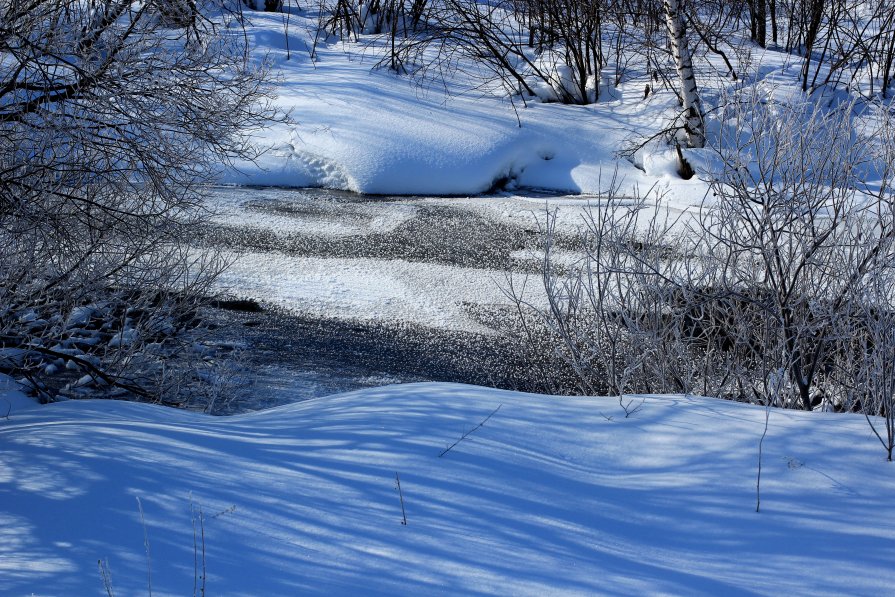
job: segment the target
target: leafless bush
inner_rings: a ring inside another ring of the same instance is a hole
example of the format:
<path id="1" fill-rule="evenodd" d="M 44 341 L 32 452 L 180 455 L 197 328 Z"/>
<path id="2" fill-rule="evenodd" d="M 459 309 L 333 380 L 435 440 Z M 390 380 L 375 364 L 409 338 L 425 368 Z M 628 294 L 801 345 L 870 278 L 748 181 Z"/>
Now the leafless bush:
<path id="1" fill-rule="evenodd" d="M 698 214 L 686 221 L 670 222 L 642 199 L 622 198 L 613 190 L 593 203 L 580 231 L 579 260 L 571 265 L 562 264 L 552 250 L 553 225 L 546 227 L 543 280 L 548 306 L 527 305 L 548 323 L 565 358 L 572 364 L 585 393 L 693 392 L 791 408 L 861 408 L 890 420 L 891 368 L 887 368 L 887 319 L 894 309 L 878 295 L 882 287 L 889 293 L 895 241 L 895 211 L 891 184 L 895 166 L 891 126 L 884 110 L 879 110 L 881 125 L 858 142 L 854 103 L 831 108 L 815 103 L 796 106 L 767 106 L 747 97 L 729 109 L 719 152 L 719 170 L 711 180 L 712 194 Z"/>
<path id="2" fill-rule="evenodd" d="M 266 104 L 265 72 L 250 63 L 237 15 L 226 12 L 226 6 L 167 0 L 102 2 L 64 0 L 30 3 L 0 0 L 0 267 L 0 369 L 26 379 L 46 400 L 86 385 L 107 387 L 147 399 L 165 400 L 164 388 L 149 382 L 181 346 L 178 333 L 195 325 L 195 309 L 224 264 L 216 255 L 188 246 L 193 226 L 203 218 L 202 191 L 216 161 L 253 155 L 241 131 L 264 124 L 273 115 Z"/>
<path id="3" fill-rule="evenodd" d="M 677 276 L 676 243 L 672 236 L 675 222 L 664 216 L 654 196 L 621 196 L 614 179 L 606 192 L 590 202 L 575 243 L 567 249 L 573 256 L 560 257 L 555 243 L 556 219 L 549 213 L 543 234 L 544 244 L 542 282 L 547 298 L 546 307 L 524 299 L 522 288 L 509 289 L 521 312 L 536 314 L 554 337 L 554 348 L 579 378 L 579 392 L 587 394 L 618 394 L 627 414 L 633 406 L 622 397 L 628 393 L 663 391 L 690 391 L 695 373 L 688 368 L 693 362 L 685 355 L 692 350 L 681 340 L 681 328 L 668 310 L 674 290 L 666 281 Z"/>
<path id="4" fill-rule="evenodd" d="M 895 444 L 895 303 L 892 292 L 894 282 L 890 263 L 885 263 L 885 275 L 878 275 L 873 283 L 866 285 L 861 296 L 855 297 L 860 301 L 859 324 L 843 331 L 843 335 L 849 334 L 845 363 L 842 374 L 851 408 L 864 414 L 875 436 L 880 440 L 890 462 Z"/>
<path id="5" fill-rule="evenodd" d="M 855 142 L 854 103 L 827 110 L 816 104 L 762 108 L 754 100 L 733 106 L 730 122 L 721 139 L 724 174 L 713 181 L 713 204 L 704 209 L 699 228 L 719 265 L 723 263 L 721 293 L 757 307 L 770 326 L 769 347 L 782 351 L 773 361 L 786 363 L 788 380 L 794 393 L 788 400 L 808 410 L 824 399 L 841 400 L 828 381 L 839 353 L 840 333 L 835 323 L 851 318 L 850 292 L 874 276 L 879 254 L 890 254 L 894 230 L 889 208 L 892 193 L 884 186 L 875 191 L 862 184 L 874 172 L 885 181 L 890 177 L 894 155 L 884 155 L 882 162 L 869 150 L 871 143 Z"/>

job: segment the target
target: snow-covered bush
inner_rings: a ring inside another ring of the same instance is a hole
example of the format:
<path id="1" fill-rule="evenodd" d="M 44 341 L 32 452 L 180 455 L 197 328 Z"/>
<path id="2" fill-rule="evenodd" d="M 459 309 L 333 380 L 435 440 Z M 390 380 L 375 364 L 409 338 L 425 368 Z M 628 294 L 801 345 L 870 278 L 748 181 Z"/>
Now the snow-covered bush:
<path id="1" fill-rule="evenodd" d="M 553 261 L 549 228 L 543 278 L 550 308 L 536 309 L 556 337 L 555 347 L 572 366 L 589 392 L 606 388 L 612 393 L 645 392 L 693 392 L 800 409 L 826 408 L 860 410 L 892 420 L 892 368 L 884 364 L 890 354 L 888 328 L 894 309 L 892 282 L 895 264 L 895 146 L 891 116 L 886 110 L 849 102 L 831 107 L 829 101 L 806 101 L 798 105 L 769 104 L 747 95 L 730 102 L 717 150 L 719 170 L 705 173 L 713 189 L 698 214 L 668 223 L 658 202 L 622 198 L 611 192 L 593 204 L 577 245 L 582 260 L 568 267 Z M 892 445 L 889 431 L 879 433 L 886 447 Z"/>
<path id="2" fill-rule="evenodd" d="M 563 240 L 565 250 L 580 256 L 573 262 L 555 260 L 557 244 L 550 216 L 544 234 L 544 257 L 541 275 L 549 306 L 541 309 L 516 296 L 521 316 L 536 315 L 550 333 L 553 343 L 546 348 L 558 354 L 576 374 L 579 382 L 573 387 L 563 387 L 564 393 L 604 394 L 617 395 L 658 392 L 691 393 L 739 398 L 738 376 L 742 368 L 736 358 L 748 354 L 750 337 L 746 332 L 755 321 L 755 313 L 730 324 L 724 319 L 731 306 L 729 300 L 710 304 L 701 297 L 699 291 L 712 286 L 712 271 L 698 265 L 704 258 L 695 252 L 700 250 L 661 206 L 661 198 L 652 192 L 642 197 L 624 196 L 613 183 L 606 192 L 592 202 L 576 238 Z"/>
<path id="3" fill-rule="evenodd" d="M 246 126 L 259 126 L 269 118 L 264 73 L 248 62 L 238 24 L 223 5 L 162 0 L 103 3 L 61 0 L 34 3 L 0 0 L 0 325 L 0 370 L 25 379 L 46 399 L 88 384 L 121 390 L 144 398 L 167 399 L 166 388 L 155 381 L 177 347 L 177 334 L 195 325 L 196 308 L 223 264 L 216 255 L 189 248 L 196 224 L 202 221 L 202 187 L 217 160 L 251 156 L 242 132 Z"/>
<path id="4" fill-rule="evenodd" d="M 871 283 L 864 285 L 856 301 L 859 305 L 860 329 L 846 327 L 841 333 L 846 342 L 846 348 L 843 352 L 846 359 L 843 375 L 848 399 L 854 410 L 864 413 L 873 433 L 880 441 L 890 462 L 895 448 L 895 298 L 892 291 L 895 281 L 891 265 L 887 264 L 882 275 L 877 275 Z"/>

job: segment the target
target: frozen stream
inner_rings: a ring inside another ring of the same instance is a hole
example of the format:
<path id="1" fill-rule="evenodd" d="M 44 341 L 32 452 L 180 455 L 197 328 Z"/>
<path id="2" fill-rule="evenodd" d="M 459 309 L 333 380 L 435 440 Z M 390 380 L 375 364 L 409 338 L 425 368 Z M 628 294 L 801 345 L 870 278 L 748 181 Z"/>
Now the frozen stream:
<path id="1" fill-rule="evenodd" d="M 217 342 L 241 347 L 236 363 L 249 377 L 239 376 L 238 401 L 230 407 L 235 410 L 252 409 L 369 386 L 416 381 L 449 381 L 527 390 L 539 389 L 535 366 L 499 331 L 505 328 L 512 305 L 505 292 L 510 282 L 527 285 L 530 300 L 540 301 L 536 271 L 539 221 L 543 221 L 544 199 L 537 197 L 497 196 L 466 198 L 370 197 L 317 189 L 226 188 L 216 188 L 211 199 L 218 214 L 207 228 L 203 242 L 220 248 L 234 263 L 220 281 L 220 289 L 233 298 L 254 301 L 261 310 L 214 310 L 208 317 L 219 324 Z M 585 201 L 568 197 L 565 216 L 574 219 Z"/>

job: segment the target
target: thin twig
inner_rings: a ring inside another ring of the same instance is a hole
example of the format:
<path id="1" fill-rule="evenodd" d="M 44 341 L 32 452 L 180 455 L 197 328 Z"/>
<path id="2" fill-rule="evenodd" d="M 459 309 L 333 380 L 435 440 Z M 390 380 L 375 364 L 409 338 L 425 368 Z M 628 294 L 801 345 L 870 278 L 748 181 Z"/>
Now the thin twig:
<path id="1" fill-rule="evenodd" d="M 480 428 L 501 408 L 502 404 L 501 404 L 475 427 L 471 429 L 465 433 L 455 442 L 449 446 L 438 455 L 441 457 L 448 452 L 458 444 L 465 439 L 472 433 Z"/>
<path id="2" fill-rule="evenodd" d="M 198 593 L 198 535 L 196 521 L 197 523 L 195 505 L 192 498 L 192 492 L 190 492 L 190 506 L 191 520 L 193 535 L 194 567 L 194 578 L 193 597 L 197 597 Z"/>
<path id="3" fill-rule="evenodd" d="M 642 398 L 639 404 L 632 408 L 632 403 L 633 405 L 636 399 L 632 399 L 625 403 L 624 400 L 624 394 L 619 395 L 619 404 L 623 409 L 625 413 L 625 418 L 628 418 L 632 415 L 638 412 L 642 407 L 645 402 L 645 398 Z"/>
<path id="4" fill-rule="evenodd" d="M 200 505 L 199 514 L 200 531 L 201 541 L 202 565 L 202 571 L 200 591 L 201 597 L 205 597 L 206 593 L 207 572 L 206 561 L 206 545 L 205 538 L 204 515 Z"/>
<path id="5" fill-rule="evenodd" d="M 756 512 L 760 512 L 760 484 L 762 468 L 762 458 L 763 442 L 766 436 L 768 429 L 768 425 L 770 413 L 770 403 L 768 403 L 765 408 L 765 423 L 763 433 L 759 442 L 758 467 L 756 485 Z"/>
<path id="6" fill-rule="evenodd" d="M 111 573 L 107 561 L 98 560 L 98 565 L 103 584 L 104 589 L 108 597 L 114 597 L 114 592 L 111 577 Z"/>
<path id="7" fill-rule="evenodd" d="M 402 514 L 402 525 L 407 525 L 407 521 L 405 509 L 404 505 L 403 494 L 398 473 L 396 471 L 396 488 L 398 492 L 401 506 Z"/>
<path id="8" fill-rule="evenodd" d="M 148 593 L 150 597 L 152 596 L 151 563 L 151 559 L 150 546 L 148 537 L 148 533 L 142 503 L 139 497 L 135 497 L 137 502 L 144 534 L 144 542 L 147 558 L 147 573 Z"/>

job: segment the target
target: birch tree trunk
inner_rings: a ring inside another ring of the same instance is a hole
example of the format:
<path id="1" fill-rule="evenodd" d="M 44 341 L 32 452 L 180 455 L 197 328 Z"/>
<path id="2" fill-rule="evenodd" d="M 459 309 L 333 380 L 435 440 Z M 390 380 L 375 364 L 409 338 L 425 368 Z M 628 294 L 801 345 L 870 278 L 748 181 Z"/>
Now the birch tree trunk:
<path id="1" fill-rule="evenodd" d="M 702 107 L 698 92 L 690 51 L 686 37 L 682 4 L 681 0 L 664 0 L 664 8 L 669 38 L 677 72 L 681 83 L 681 95 L 683 107 L 684 128 L 686 132 L 689 147 L 700 148 L 705 147 L 705 137 Z"/>

